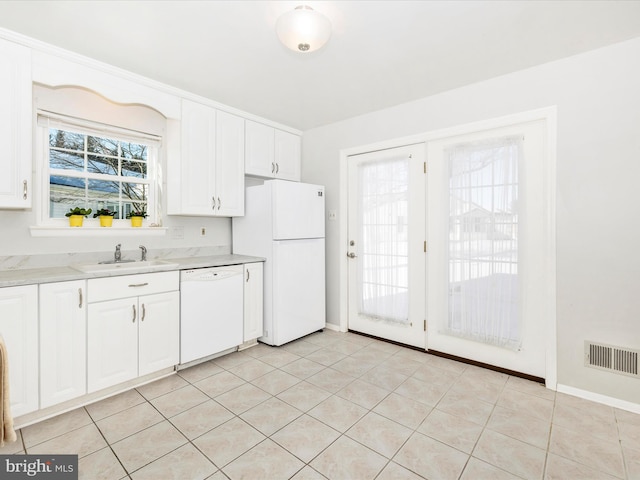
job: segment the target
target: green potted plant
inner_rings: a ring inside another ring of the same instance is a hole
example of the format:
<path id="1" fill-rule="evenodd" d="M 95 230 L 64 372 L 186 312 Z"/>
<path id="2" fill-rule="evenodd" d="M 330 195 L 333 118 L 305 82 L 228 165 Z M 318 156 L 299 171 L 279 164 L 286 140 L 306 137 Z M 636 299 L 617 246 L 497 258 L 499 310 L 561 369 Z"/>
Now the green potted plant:
<path id="1" fill-rule="evenodd" d="M 127 214 L 126 218 L 131 219 L 131 223 L 132 227 L 141 227 L 143 219 L 147 216 L 146 212 L 143 210 L 135 210 Z"/>
<path id="2" fill-rule="evenodd" d="M 112 227 L 113 218 L 116 213 L 117 212 L 104 208 L 98 210 L 94 213 L 93 218 L 99 218 L 101 228 L 102 227 Z"/>
<path id="3" fill-rule="evenodd" d="M 75 207 L 70 209 L 71 210 L 64 215 L 69 218 L 69 223 L 71 227 L 81 227 L 83 224 L 83 218 L 87 216 L 92 213 L 92 209 L 87 209 L 79 207 Z"/>

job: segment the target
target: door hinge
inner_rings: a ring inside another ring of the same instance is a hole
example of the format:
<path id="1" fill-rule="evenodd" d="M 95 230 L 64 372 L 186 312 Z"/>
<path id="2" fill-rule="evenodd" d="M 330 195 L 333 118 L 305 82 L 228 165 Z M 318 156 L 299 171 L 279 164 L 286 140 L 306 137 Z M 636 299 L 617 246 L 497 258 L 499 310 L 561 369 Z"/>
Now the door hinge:
<path id="1" fill-rule="evenodd" d="M 423 250 L 425 254 L 427 251 L 427 243 L 425 239 L 423 246 Z"/>
<path id="2" fill-rule="evenodd" d="M 423 164 L 424 172 L 426 175 L 427 171 L 427 164 L 426 160 Z"/>
<path id="3" fill-rule="evenodd" d="M 425 318 L 424 323 L 424 330 L 426 333 L 427 329 L 427 322 Z"/>

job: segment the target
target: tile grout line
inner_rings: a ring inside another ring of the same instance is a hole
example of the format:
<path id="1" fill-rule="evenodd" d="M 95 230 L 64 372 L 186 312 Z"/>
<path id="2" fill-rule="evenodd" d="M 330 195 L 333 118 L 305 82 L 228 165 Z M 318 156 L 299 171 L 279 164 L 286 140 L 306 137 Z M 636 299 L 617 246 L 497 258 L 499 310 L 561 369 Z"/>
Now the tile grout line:
<path id="1" fill-rule="evenodd" d="M 87 414 L 102 437 L 115 458 L 121 466 L 127 477 L 130 475 L 127 469 L 122 462 L 113 449 L 112 445 L 106 438 L 104 434 L 97 424 L 95 420 L 88 410 L 85 405 L 83 408 Z M 80 459 L 79 457 L 78 461 L 79 463 Z M 94 453 L 96 452 L 91 452 Z"/>

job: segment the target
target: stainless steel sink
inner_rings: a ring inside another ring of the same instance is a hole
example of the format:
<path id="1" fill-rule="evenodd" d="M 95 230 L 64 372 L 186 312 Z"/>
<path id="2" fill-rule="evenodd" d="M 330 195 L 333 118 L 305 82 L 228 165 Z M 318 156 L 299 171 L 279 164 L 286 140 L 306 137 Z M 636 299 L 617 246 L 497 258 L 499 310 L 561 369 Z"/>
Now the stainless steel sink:
<path id="1" fill-rule="evenodd" d="M 85 273 L 97 273 L 119 271 L 152 270 L 156 269 L 177 267 L 178 263 L 173 263 L 161 260 L 149 260 L 147 261 L 127 261 L 113 262 L 113 261 L 102 263 L 80 264 L 71 265 L 72 268 Z"/>

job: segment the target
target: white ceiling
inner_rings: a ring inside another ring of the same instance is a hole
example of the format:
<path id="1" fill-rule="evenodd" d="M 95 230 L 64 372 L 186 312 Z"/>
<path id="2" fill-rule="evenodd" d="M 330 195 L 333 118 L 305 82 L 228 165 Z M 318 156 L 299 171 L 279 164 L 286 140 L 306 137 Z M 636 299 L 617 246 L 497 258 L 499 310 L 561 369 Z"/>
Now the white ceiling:
<path id="1" fill-rule="evenodd" d="M 0 1 L 0 26 L 12 30 L 299 129 L 304 130 L 412 100 L 482 80 L 640 36 L 640 1 L 303 1 Z M 304 2 L 327 16 L 333 24 L 332 38 L 322 50 L 306 55 L 289 51 L 279 43 L 273 27 L 279 15 Z"/>

